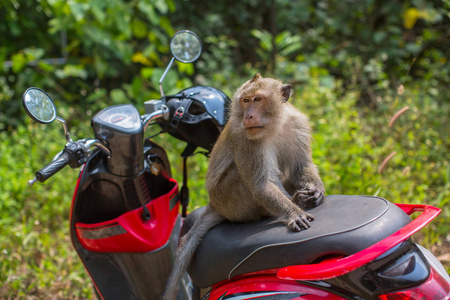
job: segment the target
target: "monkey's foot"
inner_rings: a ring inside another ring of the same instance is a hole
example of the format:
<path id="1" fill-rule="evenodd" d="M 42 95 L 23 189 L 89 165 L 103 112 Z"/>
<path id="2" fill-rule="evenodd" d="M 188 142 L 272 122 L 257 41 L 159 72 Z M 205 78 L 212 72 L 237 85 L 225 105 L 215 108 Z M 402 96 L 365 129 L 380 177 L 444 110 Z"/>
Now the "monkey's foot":
<path id="1" fill-rule="evenodd" d="M 299 206 L 304 209 L 307 209 L 312 208 L 318 206 L 322 203 L 324 199 L 324 193 L 315 188 L 307 188 L 297 191 L 292 198 L 292 201 Z"/>
<path id="2" fill-rule="evenodd" d="M 299 231 L 305 230 L 311 227 L 311 223 L 314 219 L 315 218 L 311 215 L 305 212 L 301 212 L 299 215 L 291 219 L 287 224 L 289 229 L 296 232 L 301 232 Z"/>

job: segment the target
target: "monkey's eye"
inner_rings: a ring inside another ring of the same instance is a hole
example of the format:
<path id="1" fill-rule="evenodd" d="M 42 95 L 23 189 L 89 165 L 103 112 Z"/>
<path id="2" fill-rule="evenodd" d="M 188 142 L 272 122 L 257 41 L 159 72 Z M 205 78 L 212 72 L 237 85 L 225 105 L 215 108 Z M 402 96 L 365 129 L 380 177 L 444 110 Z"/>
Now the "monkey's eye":
<path id="1" fill-rule="evenodd" d="M 248 103 L 251 101 L 247 98 L 246 98 L 244 99 L 243 100 L 244 103 Z"/>
<path id="2" fill-rule="evenodd" d="M 259 97 L 257 97 L 253 99 L 255 100 L 253 101 L 257 102 L 261 101 L 261 98 Z"/>

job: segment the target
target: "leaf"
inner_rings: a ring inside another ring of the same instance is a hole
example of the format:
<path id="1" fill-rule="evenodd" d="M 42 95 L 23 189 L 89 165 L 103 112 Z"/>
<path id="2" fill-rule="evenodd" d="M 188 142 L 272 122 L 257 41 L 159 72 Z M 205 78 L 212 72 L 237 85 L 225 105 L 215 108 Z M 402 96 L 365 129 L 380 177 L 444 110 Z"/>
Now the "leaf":
<path id="1" fill-rule="evenodd" d="M 87 102 L 94 102 L 99 100 L 105 97 L 107 93 L 107 90 L 105 89 L 97 89 L 87 97 Z"/>
<path id="2" fill-rule="evenodd" d="M 168 11 L 168 3 L 167 5 L 166 0 L 156 0 L 154 1 L 155 7 L 161 12 L 159 13 L 166 14 Z"/>
<path id="3" fill-rule="evenodd" d="M 69 6 L 73 16 L 74 16 L 76 21 L 79 22 L 84 19 L 85 13 L 88 9 L 88 4 L 84 3 L 80 3 L 75 1 L 68 1 L 67 3 Z"/>
<path id="4" fill-rule="evenodd" d="M 178 75 L 177 72 L 172 69 L 171 68 L 164 79 L 163 86 L 165 94 L 173 94 L 177 92 L 176 88 L 176 84 L 178 79 Z M 164 69 L 160 68 L 156 68 L 153 73 L 151 77 L 151 81 L 154 87 L 158 87 L 159 85 L 159 81 L 164 71 Z"/>
<path id="5" fill-rule="evenodd" d="M 142 92 L 143 88 L 143 83 L 141 79 L 137 75 L 133 80 L 131 85 L 132 87 L 132 95 L 135 99 L 139 97 L 139 96 Z"/>
<path id="6" fill-rule="evenodd" d="M 43 61 L 40 61 L 38 64 L 39 68 L 41 68 L 44 72 L 48 72 L 49 73 L 54 71 L 52 70 L 56 69 L 51 65 Z"/>
<path id="7" fill-rule="evenodd" d="M 131 26 L 133 34 L 136 38 L 141 39 L 145 38 L 147 35 L 147 28 L 146 24 L 142 21 L 138 19 L 133 19 Z"/>
<path id="8" fill-rule="evenodd" d="M 27 63 L 27 59 L 26 59 L 24 54 L 22 53 L 17 53 L 12 56 L 12 69 L 14 73 L 18 73 L 25 67 Z"/>
<path id="9" fill-rule="evenodd" d="M 118 53 L 115 53 L 119 58 L 123 60 L 123 63 L 127 64 L 131 63 L 131 60 L 133 53 L 132 45 L 125 41 L 115 41 L 115 46 L 117 47 Z"/>
<path id="10" fill-rule="evenodd" d="M 61 79 L 72 77 L 78 77 L 76 78 L 86 79 L 88 75 L 87 72 L 82 65 L 65 65 L 63 69 L 56 70 L 55 73 L 56 76 Z"/>
<path id="11" fill-rule="evenodd" d="M 129 102 L 127 100 L 127 97 L 125 93 L 122 89 L 114 89 L 110 92 L 110 96 L 113 102 L 113 103 L 118 104 Z"/>
<path id="12" fill-rule="evenodd" d="M 132 62 L 136 63 L 140 63 L 146 65 L 151 65 L 151 62 L 144 56 L 142 52 L 138 52 L 134 54 L 133 53 L 132 59 L 131 57 Z"/>
<path id="13" fill-rule="evenodd" d="M 164 16 L 160 18 L 160 23 L 159 25 L 164 29 L 166 33 L 170 36 L 174 35 L 175 31 L 172 26 L 170 20 L 166 17 Z"/>
<path id="14" fill-rule="evenodd" d="M 108 65 L 104 59 L 99 55 L 95 54 L 93 57 L 94 63 L 94 67 L 98 77 L 101 78 L 103 78 L 108 68 Z"/>
<path id="15" fill-rule="evenodd" d="M 284 31 L 280 33 L 275 37 L 275 44 L 280 46 L 283 47 L 284 47 L 283 42 L 285 42 L 286 41 L 289 36 L 290 38 L 290 32 L 288 31 Z"/>
<path id="16" fill-rule="evenodd" d="M 159 17 L 155 12 L 154 8 L 149 2 L 145 1 L 139 1 L 137 6 L 138 8 L 147 18 L 153 25 L 157 25 L 159 22 Z"/>
<path id="17" fill-rule="evenodd" d="M 150 79 L 152 76 L 154 69 L 152 68 L 141 68 L 141 71 L 140 72 L 143 78 L 144 77 L 146 79 Z"/>
<path id="18" fill-rule="evenodd" d="M 408 29 L 412 29 L 414 26 L 419 16 L 419 11 L 415 8 L 408 8 L 405 12 L 403 18 L 403 23 L 405 28 Z"/>
<path id="19" fill-rule="evenodd" d="M 373 39 L 375 43 L 379 44 L 385 39 L 387 35 L 386 32 L 382 31 L 376 31 L 373 35 Z"/>
<path id="20" fill-rule="evenodd" d="M 177 62 L 178 68 L 181 73 L 185 73 L 190 76 L 194 74 L 194 65 L 191 63 L 185 63 Z"/>
<path id="21" fill-rule="evenodd" d="M 301 43 L 293 43 L 280 50 L 279 53 L 284 56 L 287 56 L 301 49 L 302 47 Z"/>
<path id="22" fill-rule="evenodd" d="M 23 50 L 26 56 L 29 61 L 34 60 L 38 60 L 44 56 L 45 50 L 41 48 L 27 48 Z"/>
<path id="23" fill-rule="evenodd" d="M 252 35 L 260 40 L 260 45 L 262 49 L 267 51 L 268 52 L 272 51 L 273 48 L 272 43 L 272 36 L 269 32 L 264 30 L 259 30 L 255 29 L 251 31 L 251 33 Z"/>
<path id="24" fill-rule="evenodd" d="M 102 10 L 97 7 L 92 7 L 92 12 L 93 14 L 100 23 L 104 23 L 106 18 L 106 15 L 103 10 Z"/>
<path id="25" fill-rule="evenodd" d="M 166 2 L 168 6 L 170 12 L 172 13 L 176 11 L 176 5 L 173 0 L 166 0 Z"/>

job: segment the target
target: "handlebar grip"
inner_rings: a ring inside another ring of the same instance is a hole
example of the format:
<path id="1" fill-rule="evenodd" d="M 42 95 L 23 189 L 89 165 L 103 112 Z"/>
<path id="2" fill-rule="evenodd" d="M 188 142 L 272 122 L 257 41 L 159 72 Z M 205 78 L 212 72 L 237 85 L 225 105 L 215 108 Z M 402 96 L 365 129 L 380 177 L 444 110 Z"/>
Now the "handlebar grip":
<path id="1" fill-rule="evenodd" d="M 43 182 L 59 171 L 63 168 L 70 162 L 71 156 L 68 152 L 64 151 L 63 152 L 60 156 L 45 167 L 41 169 L 42 170 L 36 172 L 36 177 L 38 181 Z"/>

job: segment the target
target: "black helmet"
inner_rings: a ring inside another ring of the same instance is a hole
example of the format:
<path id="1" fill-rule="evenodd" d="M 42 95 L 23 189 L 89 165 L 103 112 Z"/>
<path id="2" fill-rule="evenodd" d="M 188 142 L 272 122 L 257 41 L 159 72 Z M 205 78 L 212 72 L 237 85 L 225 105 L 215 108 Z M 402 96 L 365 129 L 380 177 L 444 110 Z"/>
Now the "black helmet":
<path id="1" fill-rule="evenodd" d="M 166 96 L 167 102 L 170 112 L 170 118 L 168 122 L 160 123 L 162 128 L 173 136 L 190 144 L 211 151 L 215 143 L 227 120 L 227 111 L 231 101 L 223 92 L 215 88 L 207 86 L 195 86 L 186 89 L 175 95 Z"/>

